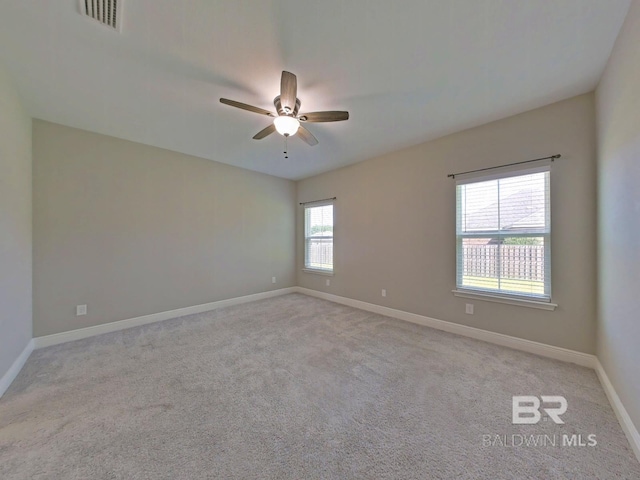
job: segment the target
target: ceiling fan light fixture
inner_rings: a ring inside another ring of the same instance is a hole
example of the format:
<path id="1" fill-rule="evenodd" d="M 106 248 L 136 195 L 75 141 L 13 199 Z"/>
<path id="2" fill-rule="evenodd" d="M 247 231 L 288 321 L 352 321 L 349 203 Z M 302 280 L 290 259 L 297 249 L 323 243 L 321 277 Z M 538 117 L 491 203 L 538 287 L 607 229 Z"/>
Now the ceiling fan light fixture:
<path id="1" fill-rule="evenodd" d="M 276 129 L 281 135 L 286 136 L 292 136 L 296 134 L 300 126 L 300 122 L 295 117 L 291 116 L 282 115 L 275 118 L 273 122 Z"/>
<path id="2" fill-rule="evenodd" d="M 260 140 L 270 135 L 276 131 L 286 138 L 297 134 L 299 138 L 310 146 L 318 145 L 318 140 L 300 122 L 335 122 L 349 120 L 349 111 L 332 111 L 308 112 L 298 117 L 298 113 L 301 103 L 297 96 L 297 77 L 290 72 L 282 71 L 280 95 L 274 98 L 274 104 L 277 114 L 261 108 L 224 98 L 220 98 L 221 103 L 237 108 L 274 118 L 273 122 L 253 136 L 253 140 Z"/>

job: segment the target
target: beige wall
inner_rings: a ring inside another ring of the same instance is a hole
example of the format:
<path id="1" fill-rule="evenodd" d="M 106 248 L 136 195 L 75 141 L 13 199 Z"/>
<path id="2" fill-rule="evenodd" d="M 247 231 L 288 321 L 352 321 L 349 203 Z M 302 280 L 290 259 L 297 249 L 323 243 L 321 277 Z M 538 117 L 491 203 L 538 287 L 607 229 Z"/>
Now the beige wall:
<path id="1" fill-rule="evenodd" d="M 31 339 L 32 325 L 32 262 L 31 137 L 31 119 L 22 108 L 20 100 L 6 72 L 0 67 L 0 378 L 4 375 Z"/>
<path id="2" fill-rule="evenodd" d="M 595 128 L 593 94 L 588 94 L 452 135 L 298 182 L 298 198 L 300 202 L 336 196 L 335 217 L 335 274 L 329 287 L 325 286 L 326 277 L 302 272 L 303 256 L 303 226 L 302 209 L 298 208 L 297 247 L 297 273 L 300 286 L 470 326 L 589 353 L 595 350 L 596 275 Z M 455 287 L 455 182 L 446 174 L 546 156 L 561 153 L 563 158 L 553 164 L 551 179 L 552 224 L 552 268 L 553 300 L 560 307 L 553 312 L 454 297 L 451 292 Z M 465 315 L 465 303 L 475 303 L 475 315 Z M 387 290 L 387 298 L 380 297 L 383 288 Z"/>
<path id="3" fill-rule="evenodd" d="M 295 285 L 294 261 L 295 186 L 293 182 L 194 157 L 34 119 L 33 131 L 34 245 L 34 337 Z M 88 304 L 88 316 L 75 316 L 75 305 Z M 277 284 L 271 284 L 272 275 L 277 277 Z"/>
<path id="4" fill-rule="evenodd" d="M 596 93 L 598 118 L 599 277 L 599 316 L 597 342 L 598 357 L 637 428 L 640 428 L 640 1 L 634 0 Z"/>

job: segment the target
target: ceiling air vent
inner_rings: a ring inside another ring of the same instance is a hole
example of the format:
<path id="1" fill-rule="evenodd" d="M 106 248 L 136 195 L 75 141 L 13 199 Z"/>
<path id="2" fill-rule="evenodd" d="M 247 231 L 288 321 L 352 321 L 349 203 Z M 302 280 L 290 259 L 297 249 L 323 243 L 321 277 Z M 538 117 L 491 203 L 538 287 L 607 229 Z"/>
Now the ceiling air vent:
<path id="1" fill-rule="evenodd" d="M 102 24 L 119 32 L 121 31 L 121 20 L 122 0 L 79 0 L 81 13 L 101 23 Z"/>

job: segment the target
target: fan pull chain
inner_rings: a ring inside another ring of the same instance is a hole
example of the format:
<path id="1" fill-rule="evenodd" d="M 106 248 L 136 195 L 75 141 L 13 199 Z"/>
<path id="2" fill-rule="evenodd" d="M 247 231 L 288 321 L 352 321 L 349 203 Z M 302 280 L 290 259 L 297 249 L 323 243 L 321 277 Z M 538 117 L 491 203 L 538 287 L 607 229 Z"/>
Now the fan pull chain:
<path id="1" fill-rule="evenodd" d="M 288 136 L 284 136 L 284 145 L 285 143 L 284 149 L 284 153 L 285 157 L 283 158 L 287 159 L 289 158 L 288 155 L 287 151 L 288 149 L 287 142 Z"/>

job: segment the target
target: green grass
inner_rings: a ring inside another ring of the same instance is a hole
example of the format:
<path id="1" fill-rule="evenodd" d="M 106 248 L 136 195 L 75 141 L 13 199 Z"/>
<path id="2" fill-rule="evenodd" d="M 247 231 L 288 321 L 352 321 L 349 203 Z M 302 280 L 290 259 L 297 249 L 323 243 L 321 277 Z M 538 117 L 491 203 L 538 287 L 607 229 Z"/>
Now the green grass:
<path id="1" fill-rule="evenodd" d="M 330 271 L 334 268 L 332 264 L 322 263 L 318 263 L 310 262 L 304 267 L 307 268 L 313 269 L 326 270 Z"/>
<path id="2" fill-rule="evenodd" d="M 544 295 L 544 283 L 537 281 L 532 282 L 532 281 L 513 279 L 502 279 L 501 284 L 501 289 L 497 278 L 485 277 L 479 277 L 463 276 L 462 287 L 490 289 L 488 290 L 503 291 L 508 291 L 518 293 Z"/>

